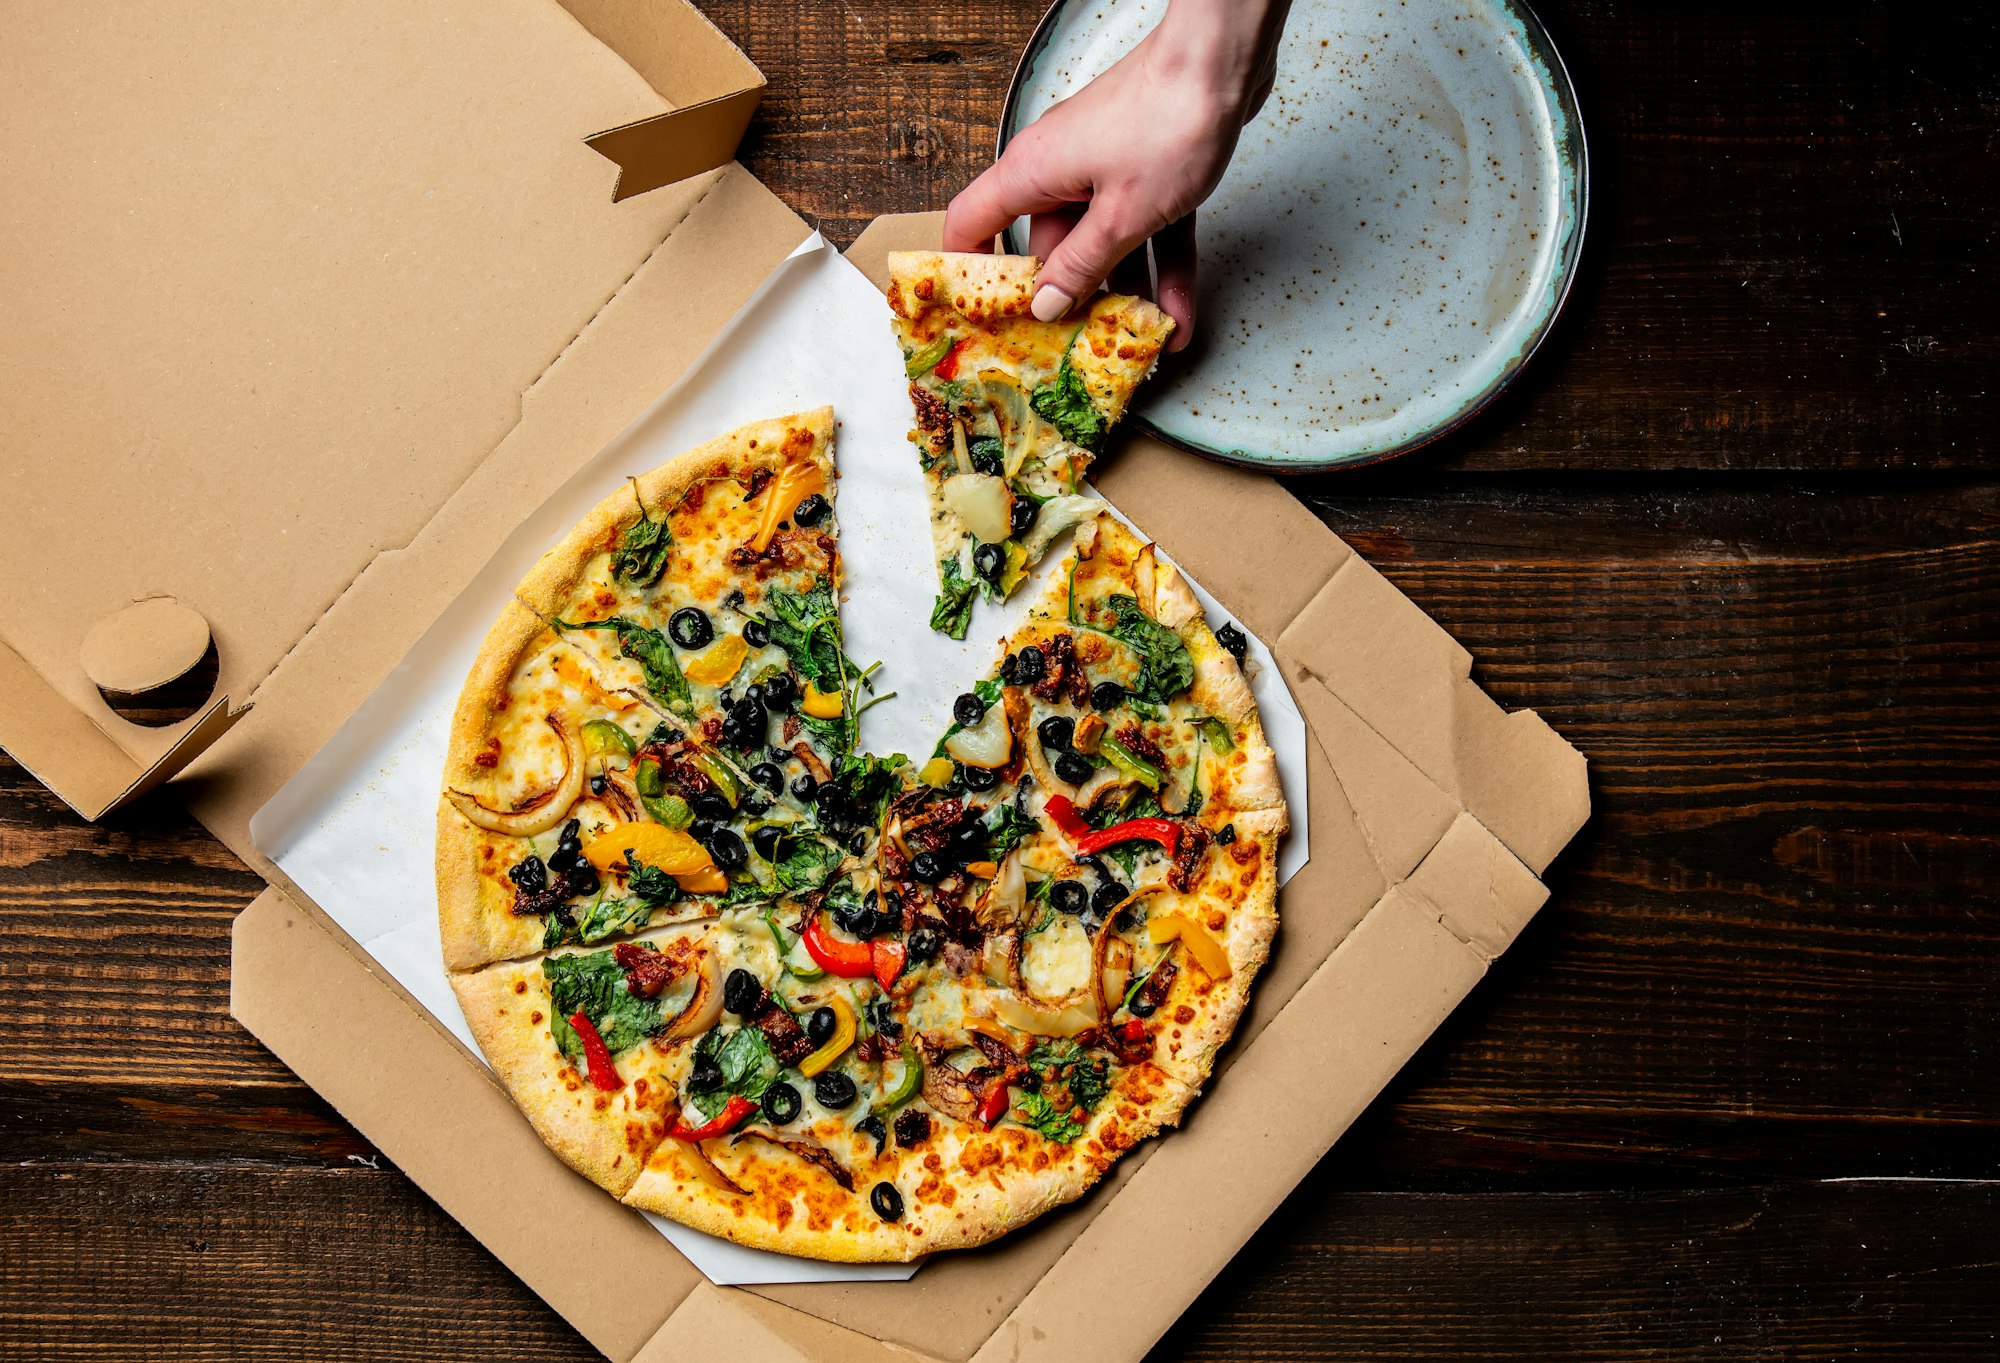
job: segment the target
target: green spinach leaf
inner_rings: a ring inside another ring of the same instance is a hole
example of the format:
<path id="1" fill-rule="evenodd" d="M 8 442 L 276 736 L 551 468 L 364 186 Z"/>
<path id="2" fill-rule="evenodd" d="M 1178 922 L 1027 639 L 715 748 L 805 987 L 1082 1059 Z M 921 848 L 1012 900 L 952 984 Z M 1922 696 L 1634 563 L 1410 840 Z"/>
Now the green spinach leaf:
<path id="1" fill-rule="evenodd" d="M 844 659 L 834 594 L 830 583 L 823 578 L 805 593 L 776 588 L 766 598 L 770 611 L 768 622 L 771 640 L 785 651 L 797 669 L 821 692 L 843 691 L 845 682 Z"/>
<path id="2" fill-rule="evenodd" d="M 1133 596 L 1113 595 L 1105 601 L 1114 614 L 1115 623 L 1108 632 L 1135 650 L 1142 658 L 1141 671 L 1133 691 L 1141 700 L 1155 704 L 1164 704 L 1189 687 L 1194 679 L 1194 666 L 1188 650 L 1178 634 L 1149 617 Z"/>
<path id="3" fill-rule="evenodd" d="M 843 858 L 840 849 L 816 837 L 797 838 L 795 845 L 785 851 L 773 867 L 775 884 L 792 895 L 803 895 L 819 889 L 831 875 Z"/>
<path id="4" fill-rule="evenodd" d="M 602 899 L 592 905 L 577 922 L 577 940 L 587 944 L 593 944 L 616 934 L 643 928 L 649 921 L 655 905 L 642 899 L 627 898 L 623 899 Z"/>
<path id="5" fill-rule="evenodd" d="M 681 896 L 680 886 L 671 876 L 656 867 L 648 865 L 634 855 L 631 849 L 625 849 L 625 860 L 630 869 L 627 881 L 629 890 L 650 908 L 663 907 L 677 901 Z"/>
<path id="6" fill-rule="evenodd" d="M 963 640 L 967 634 L 978 583 L 965 578 L 956 557 L 940 561 L 941 589 L 930 617 L 930 627 L 955 639 Z"/>
<path id="7" fill-rule="evenodd" d="M 1037 387 L 1029 399 L 1035 412 L 1059 430 L 1066 439 L 1083 449 L 1094 453 L 1100 449 L 1108 431 L 1108 423 L 1096 407 L 1069 356 L 1077 334 L 1073 333 L 1054 379 Z"/>
<path id="8" fill-rule="evenodd" d="M 680 669 L 671 644 L 664 635 L 621 617 L 611 617 L 604 620 L 579 624 L 553 622 L 559 633 L 608 628 L 616 632 L 621 654 L 639 664 L 648 690 L 672 711 L 691 719 L 694 713 L 691 691 Z"/>
<path id="9" fill-rule="evenodd" d="M 781 1067 L 762 1032 L 751 1025 L 727 1030 L 715 1029 L 705 1034 L 696 1049 L 697 1056 L 713 1059 L 721 1073 L 721 1085 L 709 1090 L 690 1090 L 690 1100 L 705 1119 L 711 1119 L 722 1110 L 731 1095 L 756 1101 L 779 1076 Z"/>
<path id="10" fill-rule="evenodd" d="M 624 532 L 618 549 L 612 559 L 613 574 L 643 587 L 651 587 L 662 577 L 673 542 L 666 519 L 652 520 L 647 513 L 644 504 L 640 500 L 638 520 Z M 636 482 L 633 495 L 638 498 Z"/>
<path id="11" fill-rule="evenodd" d="M 562 1054 L 580 1069 L 586 1064 L 581 1040 L 567 1020 L 580 1010 L 592 1023 L 614 1057 L 659 1031 L 664 1022 L 657 1003 L 630 994 L 624 973 L 609 950 L 543 958 L 541 968 L 551 992 L 551 1033 Z"/>

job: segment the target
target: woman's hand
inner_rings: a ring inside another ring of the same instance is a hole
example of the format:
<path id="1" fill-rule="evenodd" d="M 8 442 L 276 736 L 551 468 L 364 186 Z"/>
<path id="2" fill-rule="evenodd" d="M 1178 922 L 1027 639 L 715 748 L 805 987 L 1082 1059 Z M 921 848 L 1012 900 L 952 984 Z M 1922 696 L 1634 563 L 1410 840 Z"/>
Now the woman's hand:
<path id="1" fill-rule="evenodd" d="M 1172 0 L 1166 17 L 1133 50 L 1076 94 L 1056 105 L 1012 140 L 999 160 L 953 199 L 946 214 L 946 250 L 987 250 L 998 231 L 1022 215 L 1031 215 L 1030 250 L 1044 259 L 1032 310 L 1043 321 L 1059 317 L 1108 278 L 1119 292 L 1146 292 L 1146 243 L 1151 239 L 1159 304 L 1178 323 L 1169 348 L 1179 350 L 1191 339 L 1195 296 L 1194 211 L 1222 179 L 1243 124 L 1258 112 L 1274 81 L 1276 50 L 1289 0 Z"/>

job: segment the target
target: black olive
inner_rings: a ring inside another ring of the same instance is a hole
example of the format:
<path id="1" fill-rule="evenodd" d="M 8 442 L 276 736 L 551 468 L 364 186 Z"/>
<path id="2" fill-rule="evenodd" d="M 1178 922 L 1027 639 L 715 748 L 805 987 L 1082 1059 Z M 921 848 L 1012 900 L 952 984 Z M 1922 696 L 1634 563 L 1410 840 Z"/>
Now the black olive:
<path id="1" fill-rule="evenodd" d="M 823 1045 L 832 1038 L 838 1027 L 839 1019 L 835 1011 L 829 1006 L 822 1006 L 813 1010 L 805 1019 L 805 1032 L 809 1039 L 817 1046 Z"/>
<path id="2" fill-rule="evenodd" d="M 705 646 L 714 639 L 714 629 L 706 613 L 696 607 L 687 607 L 674 612 L 668 621 L 668 633 L 674 643 L 685 649 L 697 649 Z"/>
<path id="3" fill-rule="evenodd" d="M 782 829 L 773 825 L 766 825 L 755 830 L 751 835 L 751 845 L 760 857 L 767 861 L 775 861 L 777 857 L 777 848 L 782 836 Z"/>
<path id="4" fill-rule="evenodd" d="M 575 866 L 581 858 L 580 849 L 566 844 L 559 844 L 557 848 L 548 858 L 549 869 L 560 874 L 566 872 Z"/>
<path id="5" fill-rule="evenodd" d="M 967 766 L 963 770 L 963 780 L 967 789 L 974 792 L 982 792 L 992 789 L 998 784 L 1000 777 L 997 769 Z"/>
<path id="6" fill-rule="evenodd" d="M 742 635 L 747 645 L 753 648 L 762 648 L 768 645 L 770 638 L 768 625 L 762 619 L 752 618 L 745 625 L 742 631 Z"/>
<path id="7" fill-rule="evenodd" d="M 762 696 L 745 696 L 730 707 L 728 714 L 746 736 L 752 736 L 761 743 L 768 716 Z M 741 746 L 749 746 L 747 742 Z"/>
<path id="8" fill-rule="evenodd" d="M 942 938 L 936 929 L 926 926 L 921 926 L 912 931 L 905 940 L 909 958 L 914 961 L 927 961 L 935 957 L 942 945 Z"/>
<path id="9" fill-rule="evenodd" d="M 972 861 L 983 859 L 986 851 L 987 831 L 976 820 L 957 829 L 953 834 L 947 853 L 960 866 Z"/>
<path id="10" fill-rule="evenodd" d="M 883 1036 L 892 1040 L 902 1037 L 904 1029 L 902 1022 L 896 1017 L 893 1007 L 887 998 L 879 998 L 866 1008 L 871 1025 Z"/>
<path id="11" fill-rule="evenodd" d="M 1003 658 L 998 669 L 998 674 L 1002 681 L 1012 685 L 1016 677 L 1018 664 L 1016 655 L 1008 652 Z"/>
<path id="12" fill-rule="evenodd" d="M 824 518 L 830 509 L 830 503 L 823 495 L 814 494 L 800 501 L 793 510 L 792 520 L 801 527 L 811 527 Z"/>
<path id="13" fill-rule="evenodd" d="M 745 593 L 740 589 L 734 589 L 726 596 L 723 603 L 724 608 L 733 612 L 740 613 L 747 600 Z"/>
<path id="14" fill-rule="evenodd" d="M 1120 884 L 1108 880 L 1099 886 L 1092 896 L 1090 905 L 1093 916 L 1101 919 L 1105 917 L 1126 898 L 1129 892 Z"/>
<path id="15" fill-rule="evenodd" d="M 607 788 L 607 778 L 601 773 L 590 778 L 589 784 L 592 794 L 602 796 Z"/>
<path id="16" fill-rule="evenodd" d="M 1041 680 L 1046 671 L 1046 658 L 1039 646 L 1029 645 L 1021 650 L 1017 656 L 1016 675 L 1021 684 L 1030 685 Z"/>
<path id="17" fill-rule="evenodd" d="M 919 852 L 911 859 L 910 866 L 911 874 L 921 883 L 934 884 L 943 877 L 944 870 L 935 854 L 927 851 Z"/>
<path id="18" fill-rule="evenodd" d="M 769 762 L 760 762 L 749 769 L 748 775 L 757 785 L 774 792 L 782 789 L 784 782 L 783 771 L 777 766 Z"/>
<path id="19" fill-rule="evenodd" d="M 744 866 L 748 854 L 743 839 L 730 828 L 717 828 L 707 840 L 705 844 L 717 867 L 724 871 L 734 871 Z"/>
<path id="20" fill-rule="evenodd" d="M 678 744 L 684 741 L 685 735 L 683 731 L 662 723 L 655 727 L 648 739 L 648 744 Z"/>
<path id="21" fill-rule="evenodd" d="M 1004 476 L 1004 465 L 1001 455 L 990 450 L 984 450 L 972 455 L 972 462 L 975 472 L 997 477 Z"/>
<path id="22" fill-rule="evenodd" d="M 722 744 L 733 748 L 740 748 L 746 745 L 742 727 L 733 716 L 725 716 L 719 726 L 718 737 Z"/>
<path id="23" fill-rule="evenodd" d="M 814 1096 L 820 1105 L 831 1110 L 840 1110 L 852 1105 L 857 1095 L 857 1090 L 854 1080 L 843 1071 L 832 1070 L 820 1074 L 814 1081 Z"/>
<path id="24" fill-rule="evenodd" d="M 974 692 L 965 692 L 955 698 L 952 710 L 953 718 L 959 725 L 967 727 L 977 725 L 984 717 L 987 707 L 986 702 Z"/>
<path id="25" fill-rule="evenodd" d="M 1217 642 L 1240 662 L 1245 657 L 1247 649 L 1247 637 L 1232 623 L 1226 623 L 1216 633 Z"/>
<path id="26" fill-rule="evenodd" d="M 1059 779 L 1072 785 L 1080 785 L 1090 778 L 1093 768 L 1089 760 L 1080 754 L 1073 751 L 1063 751 L 1056 756 L 1054 763 L 1054 770 Z"/>
<path id="27" fill-rule="evenodd" d="M 857 829 L 847 845 L 850 853 L 856 856 L 863 855 L 867 847 L 869 834 L 867 829 Z"/>
<path id="28" fill-rule="evenodd" d="M 880 897 L 882 908 L 894 919 L 900 919 L 904 908 L 904 899 L 901 893 L 891 887 L 882 891 Z"/>
<path id="29" fill-rule="evenodd" d="M 817 787 L 817 783 L 810 773 L 803 773 L 793 779 L 790 788 L 792 795 L 802 801 L 812 801 Z"/>
<path id="30" fill-rule="evenodd" d="M 1089 905 L 1089 893 L 1080 881 L 1065 879 L 1055 883 L 1050 892 L 1051 902 L 1059 912 L 1070 915 L 1082 914 Z"/>
<path id="31" fill-rule="evenodd" d="M 574 898 L 595 893 L 600 886 L 600 879 L 594 868 L 586 861 L 580 861 L 563 876 L 561 888 L 566 897 Z"/>
<path id="32" fill-rule="evenodd" d="M 519 891 L 526 894 L 541 894 L 547 890 L 546 868 L 540 857 L 530 854 L 510 868 L 508 872 L 509 877 Z"/>
<path id="33" fill-rule="evenodd" d="M 559 844 L 580 844 L 580 819 L 572 818 L 563 824 L 558 837 Z"/>
<path id="34" fill-rule="evenodd" d="M 719 826 L 715 821 L 708 819 L 696 819 L 690 825 L 687 831 L 698 842 L 705 844 L 712 837 Z"/>
<path id="35" fill-rule="evenodd" d="M 1058 753 L 1069 748 L 1074 739 L 1075 723 L 1069 718 L 1060 714 L 1043 719 L 1037 727 L 1037 733 L 1046 752 Z"/>
<path id="36" fill-rule="evenodd" d="M 1125 687 L 1114 681 L 1104 681 L 1093 686 L 1090 693 L 1092 705 L 1100 711 L 1114 710 L 1124 703 L 1126 696 Z"/>
<path id="37" fill-rule="evenodd" d="M 773 675 L 763 685 L 763 702 L 768 710 L 778 713 L 786 713 L 797 698 L 797 689 L 791 674 L 781 672 Z"/>
<path id="38" fill-rule="evenodd" d="M 1142 1018 L 1151 1016 L 1157 1010 L 1157 1005 L 1147 998 L 1143 991 L 1134 996 L 1128 1008 L 1133 1015 Z"/>
<path id="39" fill-rule="evenodd" d="M 898 1114 L 894 1124 L 895 1135 L 899 1145 L 906 1148 L 918 1146 L 931 1135 L 931 1120 L 928 1114 L 914 1108 L 907 1108 Z"/>
<path id="40" fill-rule="evenodd" d="M 740 803 L 739 810 L 745 816 L 751 818 L 760 818 L 772 808 L 772 801 L 746 795 Z"/>
<path id="41" fill-rule="evenodd" d="M 904 1208 L 902 1195 L 894 1185 L 887 1181 L 877 1182 L 870 1193 L 870 1205 L 883 1220 L 892 1222 L 901 1219 Z"/>
<path id="42" fill-rule="evenodd" d="M 1000 545 L 992 543 L 981 543 L 975 549 L 973 555 L 973 565 L 975 573 L 979 578 L 989 581 L 996 581 L 1005 563 L 1005 554 Z"/>
<path id="43" fill-rule="evenodd" d="M 745 968 L 731 969 L 725 980 L 723 995 L 724 1007 L 729 1011 L 740 1016 L 748 1016 L 758 1011 L 764 1000 L 765 991 L 756 976 Z"/>
<path id="44" fill-rule="evenodd" d="M 721 1086 L 724 1078 L 718 1062 L 710 1055 L 698 1055 L 695 1060 L 689 1077 L 688 1086 L 690 1090 L 700 1092 L 713 1090 Z"/>
<path id="45" fill-rule="evenodd" d="M 776 1125 L 785 1125 L 796 1119 L 802 1108 L 802 1098 L 797 1088 L 787 1082 L 779 1081 L 772 1084 L 763 1092 L 762 1105 L 766 1118 Z"/>
<path id="46" fill-rule="evenodd" d="M 818 786 L 811 797 L 816 812 L 822 821 L 830 822 L 837 821 L 842 811 L 843 801 L 842 794 L 834 782 L 829 781 Z"/>
<path id="47" fill-rule="evenodd" d="M 1023 537 L 1034 524 L 1039 514 L 1040 506 L 1027 496 L 1017 494 L 1014 500 L 1010 520 L 1010 532 L 1016 538 Z"/>
<path id="48" fill-rule="evenodd" d="M 1236 840 L 1237 834 L 1232 822 L 1223 826 L 1215 835 L 1215 842 L 1219 845 L 1226 846 L 1232 844 Z"/>
<path id="49" fill-rule="evenodd" d="M 763 685 L 758 683 L 753 683 L 745 688 L 744 696 L 746 700 L 757 702 L 761 705 L 764 699 L 765 689 Z"/>
<path id="50" fill-rule="evenodd" d="M 887 1143 L 888 1129 L 882 1118 L 874 1113 L 856 1123 L 856 1130 L 873 1138 L 876 1143 L 876 1155 L 881 1155 Z"/>
<path id="51" fill-rule="evenodd" d="M 734 813 L 733 808 L 726 799 L 712 792 L 702 792 L 690 797 L 690 807 L 699 819 L 717 823 L 727 823 Z"/>

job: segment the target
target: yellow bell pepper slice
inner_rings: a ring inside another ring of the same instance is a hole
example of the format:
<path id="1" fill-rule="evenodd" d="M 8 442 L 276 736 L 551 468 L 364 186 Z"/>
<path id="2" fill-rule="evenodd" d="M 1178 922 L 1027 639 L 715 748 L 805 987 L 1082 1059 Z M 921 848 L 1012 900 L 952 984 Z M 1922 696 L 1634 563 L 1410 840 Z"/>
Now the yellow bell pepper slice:
<path id="1" fill-rule="evenodd" d="M 750 546 L 760 554 L 768 547 L 779 525 L 807 497 L 825 490 L 824 474 L 819 465 L 807 458 L 788 463 L 767 488 L 759 526 Z"/>
<path id="2" fill-rule="evenodd" d="M 926 762 L 919 772 L 919 778 L 924 784 L 936 788 L 941 788 L 950 782 L 954 774 L 954 765 L 950 759 L 941 756 L 933 758 Z"/>
<path id="3" fill-rule="evenodd" d="M 682 672 L 688 681 L 708 685 L 720 686 L 726 684 L 739 671 L 749 652 L 747 642 L 739 635 L 727 635 L 685 666 Z"/>
<path id="4" fill-rule="evenodd" d="M 727 888 L 726 877 L 716 868 L 707 850 L 686 831 L 651 822 L 618 823 L 594 835 L 581 849 L 586 860 L 601 873 L 607 873 L 613 865 L 623 862 L 628 849 L 646 864 L 673 876 L 685 890 L 695 893 L 716 893 Z M 714 888 L 700 888 L 695 881 Z M 722 884 L 712 885 L 718 877 Z"/>
<path id="5" fill-rule="evenodd" d="M 804 696 L 800 707 L 804 713 L 813 717 L 827 719 L 840 717 L 843 710 L 843 699 L 840 692 L 821 692 L 809 680 L 804 683 Z"/>
<path id="6" fill-rule="evenodd" d="M 856 1017 L 851 1007 L 842 995 L 835 993 L 829 996 L 828 1004 L 836 1014 L 836 1029 L 828 1041 L 803 1059 L 799 1065 L 800 1074 L 808 1078 L 815 1077 L 831 1067 L 855 1042 L 858 1030 Z"/>
<path id="7" fill-rule="evenodd" d="M 1178 939 L 1201 968 L 1214 980 L 1230 979 L 1233 971 L 1226 951 L 1206 929 L 1192 919 L 1181 915 L 1158 915 L 1147 920 L 1148 937 L 1155 944 L 1161 944 Z"/>
<path id="8" fill-rule="evenodd" d="M 554 659 L 553 668 L 560 680 L 575 690 L 612 710 L 620 712 L 631 710 L 640 703 L 636 698 L 606 689 L 587 673 L 577 661 L 566 653 L 561 653 Z"/>

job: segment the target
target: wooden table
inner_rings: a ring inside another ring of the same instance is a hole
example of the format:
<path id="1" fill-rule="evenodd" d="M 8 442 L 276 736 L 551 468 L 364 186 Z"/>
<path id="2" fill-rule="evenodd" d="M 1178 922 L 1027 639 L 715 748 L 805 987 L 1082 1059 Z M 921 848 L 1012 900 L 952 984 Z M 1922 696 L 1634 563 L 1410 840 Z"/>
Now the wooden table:
<path id="1" fill-rule="evenodd" d="M 1159 1357 L 1995 1357 L 2000 1341 L 2000 586 L 1995 219 L 2000 216 L 2000 15 L 1802 3 L 1636 6 L 1563 0 L 1542 10 L 1582 89 L 1597 182 L 1583 281 L 1552 343 L 1514 394 L 1444 446 L 1366 473 L 1300 480 L 1294 490 L 1467 646 L 1502 704 L 1534 707 L 1591 758 L 1597 815 L 1551 872 L 1553 900 L 1463 1008 L 1166 1338 Z M 226 1015 L 229 923 L 261 883 L 164 798 L 90 827 L 15 767 L 1 766 L 0 803 L 0 1354 L 84 1358 L 590 1357 L 586 1345 Z M 711 0 L 706 7 L 772 80 L 744 159 L 841 243 L 878 212 L 938 207 L 988 159 L 1005 81 L 1037 14 L 1032 0 L 845 4 Z"/>

